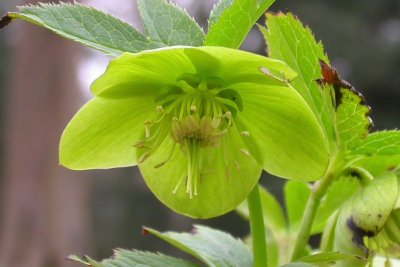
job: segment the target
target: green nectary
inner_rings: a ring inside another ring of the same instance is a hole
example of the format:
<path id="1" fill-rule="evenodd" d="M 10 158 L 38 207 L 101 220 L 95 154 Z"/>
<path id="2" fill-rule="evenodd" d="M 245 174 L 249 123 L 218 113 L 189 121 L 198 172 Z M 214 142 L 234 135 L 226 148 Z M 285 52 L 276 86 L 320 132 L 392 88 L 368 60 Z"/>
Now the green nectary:
<path id="1" fill-rule="evenodd" d="M 280 177 L 304 180 L 316 180 L 324 174 L 328 162 L 327 143 L 317 120 L 304 100 L 287 82 L 296 75 L 287 65 L 280 61 L 238 50 L 219 47 L 170 47 L 166 49 L 149 50 L 134 54 L 127 53 L 111 61 L 105 73 L 92 84 L 91 90 L 94 96 L 74 117 L 64 131 L 60 145 L 60 161 L 64 166 L 75 169 L 111 168 L 138 165 L 147 184 L 154 194 L 165 204 L 177 212 L 193 217 L 206 218 L 220 215 L 233 209 L 247 196 L 258 180 L 262 169 Z"/>

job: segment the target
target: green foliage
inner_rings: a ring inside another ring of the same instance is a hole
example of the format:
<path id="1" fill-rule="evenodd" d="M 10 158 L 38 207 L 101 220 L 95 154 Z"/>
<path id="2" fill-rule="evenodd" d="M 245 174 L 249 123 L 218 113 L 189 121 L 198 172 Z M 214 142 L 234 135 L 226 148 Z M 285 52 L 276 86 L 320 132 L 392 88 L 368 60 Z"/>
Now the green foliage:
<path id="1" fill-rule="evenodd" d="M 382 155 L 395 156 L 400 155 L 400 131 L 394 130 L 390 131 L 386 131 L 376 132 L 371 134 L 358 146 L 352 151 L 352 154 L 357 155 L 363 155 L 367 156 Z"/>
<path id="2" fill-rule="evenodd" d="M 221 0 L 216 4 L 215 3 L 214 7 L 211 11 L 208 21 L 208 26 L 210 29 L 211 25 L 215 24 L 223 12 L 230 7 L 235 0 Z"/>
<path id="3" fill-rule="evenodd" d="M 319 265 L 322 264 L 334 264 L 339 261 L 347 260 L 351 260 L 355 258 L 355 256 L 354 255 L 350 255 L 339 252 L 327 252 L 325 253 L 320 253 L 307 256 L 305 256 L 297 260 L 298 262 L 302 262 L 307 263 Z"/>
<path id="4" fill-rule="evenodd" d="M 68 259 L 87 266 L 98 267 L 104 267 L 127 266 L 132 267 L 155 266 L 163 266 L 186 267 L 195 267 L 196 265 L 190 262 L 157 253 L 157 254 L 152 253 L 133 250 L 133 251 L 128 250 L 116 249 L 112 258 L 108 259 L 98 262 L 87 256 L 81 258 L 76 256 L 69 256 Z"/>
<path id="5" fill-rule="evenodd" d="M 292 180 L 286 183 L 284 189 L 285 202 L 285 206 L 287 210 L 287 216 L 290 229 L 294 231 L 299 227 L 307 202 L 311 192 L 311 190 L 308 184 L 304 182 Z"/>
<path id="6" fill-rule="evenodd" d="M 261 200 L 264 218 L 264 221 L 267 227 L 269 227 L 274 233 L 279 232 L 286 231 L 287 225 L 285 215 L 280 204 L 274 196 L 265 188 L 259 186 Z M 242 216 L 247 219 L 249 219 L 249 213 L 247 205 L 247 201 L 246 200 L 240 204 L 235 210 Z"/>
<path id="7" fill-rule="evenodd" d="M 332 183 L 323 199 L 321 201 L 320 206 L 318 210 L 315 218 L 312 232 L 317 233 L 322 232 L 327 221 L 330 216 L 337 210 L 341 208 L 342 204 L 346 202 L 352 195 L 360 190 L 360 183 L 357 177 L 348 176 L 346 177 L 342 177 Z"/>
<path id="8" fill-rule="evenodd" d="M 267 42 L 269 56 L 285 62 L 299 74 L 291 83 L 294 89 L 300 94 L 310 107 L 320 124 L 331 147 L 335 147 L 335 138 L 333 122 L 334 118 L 334 112 L 331 106 L 330 93 L 322 90 L 315 81 L 321 77 L 321 73 L 319 60 L 329 61 L 323 50 L 322 42 L 317 43 L 311 31 L 308 27 L 304 27 L 299 20 L 289 13 L 287 14 L 279 13 L 277 14 L 267 14 L 266 19 L 267 28 L 259 26 Z"/>
<path id="9" fill-rule="evenodd" d="M 293 262 L 295 263 L 291 263 L 280 266 L 282 267 L 314 267 L 315 265 L 307 263 L 299 262 Z"/>
<path id="10" fill-rule="evenodd" d="M 24 20 L 53 31 L 61 36 L 99 50 L 109 55 L 117 56 L 125 52 L 137 52 L 143 50 L 158 48 L 165 45 L 151 40 L 126 23 L 114 17 L 101 12 L 95 9 L 78 4 L 70 4 L 62 3 L 60 4 L 41 4 L 37 6 L 21 6 L 18 13 L 9 13 L 8 16 L 14 19 L 16 18 Z"/>
<path id="11" fill-rule="evenodd" d="M 341 144 L 345 148 L 349 150 L 356 148 L 367 136 L 372 123 L 368 115 L 370 111 L 369 107 L 365 105 L 363 98 L 358 93 L 354 92 L 347 88 L 337 88 L 334 90 L 340 90 L 340 101 L 337 105 L 336 118 L 336 124 L 337 130 Z M 338 103 L 339 99 L 336 99 Z"/>
<path id="12" fill-rule="evenodd" d="M 79 4 L 43 4 L 20 7 L 19 12 L 8 13 L 0 22 L 2 28 L 13 19 L 21 19 L 53 31 L 61 36 L 118 57 L 110 63 L 105 73 L 92 84 L 91 91 L 94 96 L 74 117 L 65 129 L 60 142 L 60 164 L 73 169 L 111 168 L 138 165 L 149 188 L 165 205 L 181 214 L 197 218 L 215 217 L 232 210 L 241 202 L 237 210 L 254 225 L 259 225 L 258 234 L 264 237 L 262 218 L 265 222 L 269 265 L 288 263 L 290 257 L 297 261 L 283 266 L 292 267 L 320 266 L 335 262 L 335 266 L 365 266 L 373 251 L 385 255 L 400 256 L 400 203 L 398 178 L 400 163 L 400 132 L 395 130 L 368 134 L 371 124 L 364 98 L 329 65 L 322 44 L 316 41 L 311 31 L 290 13 L 267 14 L 266 28 L 259 26 L 268 44 L 269 58 L 237 50 L 256 21 L 274 0 L 221 0 L 214 8 L 210 15 L 207 35 L 185 11 L 165 0 L 137 0 L 146 35 L 112 16 Z M 266 267 L 265 241 L 252 232 L 254 258 L 246 245 L 228 234 L 202 226 L 196 226 L 192 233 L 159 232 L 149 228 L 145 230 L 196 258 L 207 266 Z M 88 257 L 69 257 L 75 261 L 93 267 L 124 266 L 196 266 L 190 262 L 163 255 L 137 251 L 116 250 L 114 258 L 98 262 Z M 276 176 L 291 179 L 284 187 L 286 215 L 276 199 L 266 190 L 261 190 L 260 200 L 250 198 L 251 215 L 244 200 L 256 184 L 262 169 Z M 312 255 L 307 249 L 307 240 L 311 234 L 322 232 L 323 236 L 319 253 Z M 304 181 L 318 181 L 312 186 Z"/>
<path id="13" fill-rule="evenodd" d="M 146 33 L 147 33 L 151 40 L 162 43 L 168 46 L 178 45 L 199 46 L 203 44 L 204 33 L 198 24 L 183 10 L 174 4 L 168 3 L 164 0 L 138 0 L 138 7 Z"/>
<path id="14" fill-rule="evenodd" d="M 146 227 L 145 230 L 183 251 L 193 256 L 205 264 L 210 267 L 249 267 L 253 266 L 253 261 L 251 253 L 248 247 L 239 240 L 226 233 L 203 226 L 198 225 L 193 229 L 192 233 L 179 233 L 171 232 L 161 233 L 155 230 Z"/>
<path id="15" fill-rule="evenodd" d="M 209 30 L 205 40 L 205 45 L 216 46 L 223 46 L 233 48 L 238 48 L 241 44 L 250 30 L 259 18 L 275 0 L 241 0 L 227 1 L 225 0 L 216 6 L 209 21 Z"/>

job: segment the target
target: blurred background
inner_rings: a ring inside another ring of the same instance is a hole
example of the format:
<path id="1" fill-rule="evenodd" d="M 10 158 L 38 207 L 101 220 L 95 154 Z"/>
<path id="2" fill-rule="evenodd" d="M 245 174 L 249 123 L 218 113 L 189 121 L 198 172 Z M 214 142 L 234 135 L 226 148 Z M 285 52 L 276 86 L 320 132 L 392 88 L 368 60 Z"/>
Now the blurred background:
<path id="1" fill-rule="evenodd" d="M 192 220 L 176 214 L 161 205 L 147 189 L 136 168 L 94 171 L 74 172 L 58 166 L 57 146 L 62 130 L 79 107 L 90 98 L 88 87 L 93 80 L 103 72 L 110 58 L 24 22 L 16 21 L 0 32 L 0 99 L 1 103 L 0 160 L 0 267 L 60 267 L 77 265 L 64 259 L 69 254 L 89 254 L 97 259 L 111 256 L 113 247 L 132 248 L 162 252 L 176 255 L 176 251 L 153 237 L 140 235 L 142 224 L 161 230 L 189 231 L 194 223 L 199 223 L 219 228 L 240 237 L 248 233 L 248 224 L 233 212 L 217 219 L 204 221 Z M 317 39 L 322 40 L 326 51 L 341 75 L 363 93 L 371 107 L 376 130 L 386 128 L 391 129 L 400 127 L 400 0 L 339 0 L 335 1 L 305 0 L 300 1 L 278 0 L 270 10 L 292 11 L 306 24 L 311 27 Z M 141 30 L 135 0 L 86 0 L 81 2 L 106 11 L 127 21 Z M 206 0 L 175 0 L 183 7 L 206 29 L 208 14 L 216 1 Z M 265 46 L 260 34 L 253 29 L 241 48 L 265 55 Z M 261 181 L 280 199 L 282 180 L 264 175 Z M 21 1 L 0 1 L 0 14 L 16 10 L 14 6 L 38 2 L 31 0 Z"/>

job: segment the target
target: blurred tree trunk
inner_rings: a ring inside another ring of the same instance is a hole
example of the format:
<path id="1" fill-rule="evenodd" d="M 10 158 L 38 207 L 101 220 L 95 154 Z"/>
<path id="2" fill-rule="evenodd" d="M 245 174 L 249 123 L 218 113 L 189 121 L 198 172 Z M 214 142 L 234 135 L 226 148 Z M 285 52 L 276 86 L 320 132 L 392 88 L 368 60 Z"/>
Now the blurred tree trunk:
<path id="1" fill-rule="evenodd" d="M 19 38 L 12 48 L 9 85 L 6 99 L 5 128 L 5 140 L 3 156 L 3 176 L 1 188 L 2 222 L 0 230 L 0 267 L 39 267 L 76 266 L 65 260 L 66 256 L 72 253 L 82 254 L 87 253 L 89 220 L 87 182 L 80 173 L 69 171 L 58 165 L 58 143 L 62 130 L 79 106 L 79 93 L 77 89 L 75 64 L 77 57 L 77 46 L 47 31 L 25 23 L 15 22 L 9 27 L 18 27 Z M 33 4 L 38 1 L 24 1 Z"/>

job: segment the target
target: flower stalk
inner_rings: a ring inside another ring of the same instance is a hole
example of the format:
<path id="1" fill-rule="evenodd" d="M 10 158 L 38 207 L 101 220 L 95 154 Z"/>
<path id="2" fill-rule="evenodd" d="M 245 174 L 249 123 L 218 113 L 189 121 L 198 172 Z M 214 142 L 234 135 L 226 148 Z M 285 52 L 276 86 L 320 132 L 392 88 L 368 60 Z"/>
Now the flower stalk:
<path id="1" fill-rule="evenodd" d="M 247 199 L 250 216 L 250 227 L 252 239 L 253 257 L 254 263 L 254 267 L 268 267 L 267 256 L 266 237 L 265 230 L 263 214 L 262 209 L 262 205 L 260 197 L 258 184 L 256 185 L 250 193 Z"/>
<path id="2" fill-rule="evenodd" d="M 291 260 L 294 261 L 302 257 L 309 240 L 312 227 L 314 220 L 322 198 L 326 193 L 329 187 L 332 183 L 337 174 L 334 167 L 335 167 L 336 159 L 334 156 L 329 165 L 326 173 L 323 178 L 314 184 L 311 194 L 306 205 L 305 212 L 304 212 L 293 251 Z"/>

